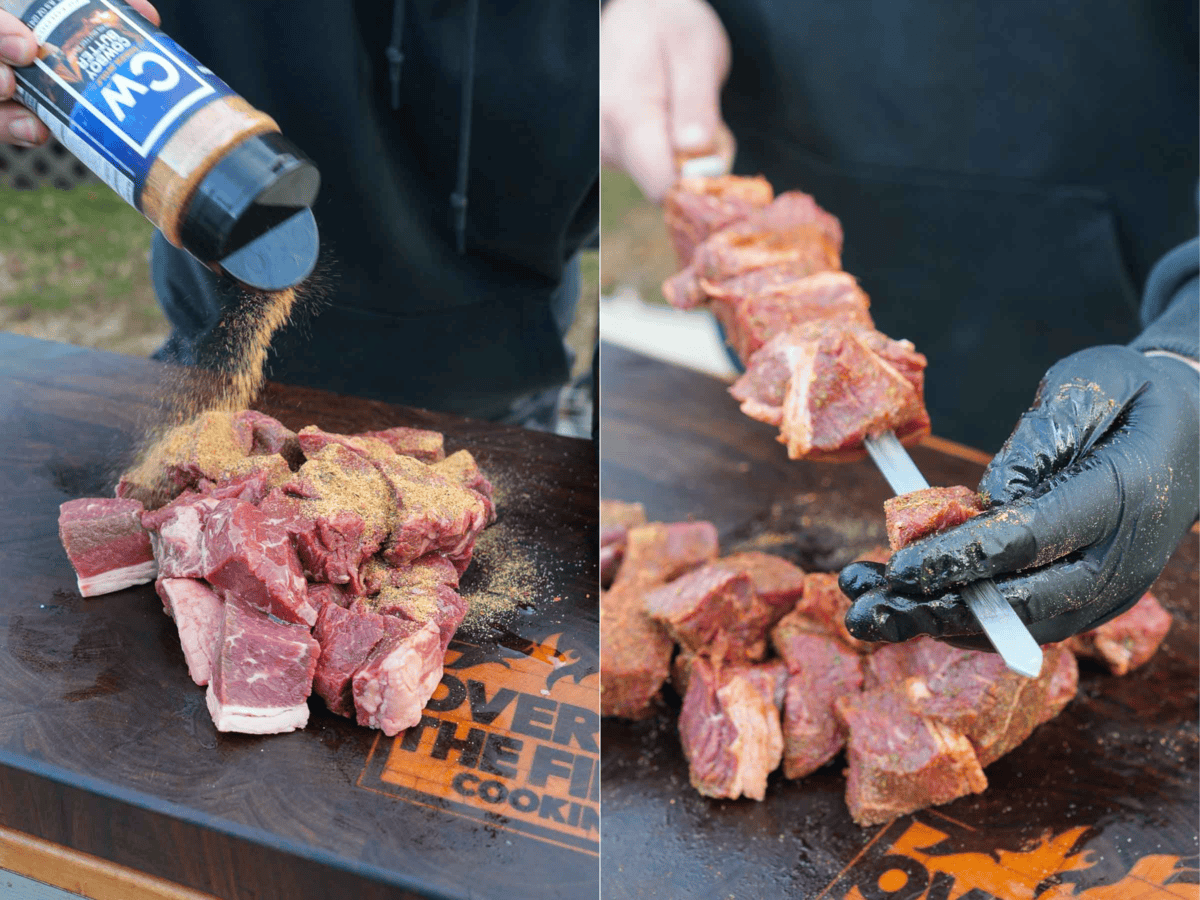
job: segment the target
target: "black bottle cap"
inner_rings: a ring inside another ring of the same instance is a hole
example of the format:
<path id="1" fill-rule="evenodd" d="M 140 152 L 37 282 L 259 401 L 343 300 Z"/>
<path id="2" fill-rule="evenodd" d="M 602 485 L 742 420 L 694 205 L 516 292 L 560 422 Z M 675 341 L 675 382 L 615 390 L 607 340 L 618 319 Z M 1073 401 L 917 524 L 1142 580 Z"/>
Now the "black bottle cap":
<path id="1" fill-rule="evenodd" d="M 221 159 L 200 183 L 181 223 L 180 236 L 185 249 L 207 264 L 214 263 L 238 280 L 251 287 L 267 290 L 278 290 L 296 285 L 311 273 L 320 250 L 316 224 L 310 209 L 317 195 L 320 178 L 315 165 L 279 133 L 269 133 L 245 139 Z"/>

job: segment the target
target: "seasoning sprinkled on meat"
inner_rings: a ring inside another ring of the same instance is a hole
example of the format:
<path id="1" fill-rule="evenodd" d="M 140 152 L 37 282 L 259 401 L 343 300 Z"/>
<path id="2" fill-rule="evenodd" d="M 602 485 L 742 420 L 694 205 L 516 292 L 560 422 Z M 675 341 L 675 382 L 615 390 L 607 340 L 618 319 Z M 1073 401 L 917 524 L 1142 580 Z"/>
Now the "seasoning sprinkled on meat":
<path id="1" fill-rule="evenodd" d="M 892 550 L 897 550 L 917 540 L 958 525 L 980 514 L 984 509 L 980 495 L 965 486 L 927 488 L 890 498 L 884 502 L 887 533 Z"/>

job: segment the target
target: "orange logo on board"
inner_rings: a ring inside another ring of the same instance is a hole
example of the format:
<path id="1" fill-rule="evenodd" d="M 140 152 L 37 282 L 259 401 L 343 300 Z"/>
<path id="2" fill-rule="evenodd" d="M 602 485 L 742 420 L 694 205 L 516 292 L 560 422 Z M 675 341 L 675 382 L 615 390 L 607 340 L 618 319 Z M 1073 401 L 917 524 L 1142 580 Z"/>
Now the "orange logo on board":
<path id="1" fill-rule="evenodd" d="M 1111 857 L 1118 850 L 1108 841 L 1109 859 L 1085 846 L 1092 829 L 1083 825 L 1043 839 L 1022 850 L 995 849 L 987 853 L 961 847 L 978 844 L 982 835 L 948 821 L 935 827 L 927 822 L 906 818 L 882 830 L 859 859 L 819 896 L 824 900 L 1045 900 L 1199 900 L 1200 876 L 1196 858 L 1162 854 L 1144 856 L 1125 864 Z"/>
<path id="2" fill-rule="evenodd" d="M 599 678 L 594 649 L 566 645 L 562 635 L 553 635 L 540 642 L 511 637 L 493 650 L 458 641 L 451 643 L 441 684 L 426 707 L 420 723 L 392 739 L 378 737 L 357 785 L 594 855 L 599 853 Z"/>

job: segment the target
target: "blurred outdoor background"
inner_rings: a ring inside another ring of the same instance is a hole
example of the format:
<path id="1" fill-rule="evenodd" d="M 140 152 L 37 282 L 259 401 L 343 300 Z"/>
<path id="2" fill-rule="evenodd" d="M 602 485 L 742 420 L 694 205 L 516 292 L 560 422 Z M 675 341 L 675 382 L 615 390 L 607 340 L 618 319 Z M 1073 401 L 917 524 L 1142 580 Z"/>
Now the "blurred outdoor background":
<path id="1" fill-rule="evenodd" d="M 661 291 L 662 282 L 680 269 L 663 220 L 662 208 L 646 200 L 632 180 L 625 173 L 604 169 L 601 176 L 601 227 L 600 330 L 602 339 L 664 360 L 731 380 L 735 371 L 718 333 L 712 314 L 706 310 L 679 311 L 667 306 Z"/>
<path id="2" fill-rule="evenodd" d="M 163 342 L 169 330 L 155 299 L 149 277 L 148 256 L 153 226 L 97 179 L 55 141 L 34 151 L 0 144 L 0 330 L 138 356 L 148 356 Z M 599 252 L 594 249 L 584 252 L 582 297 L 568 341 L 576 352 L 573 377 L 589 371 L 596 333 L 599 286 Z"/>

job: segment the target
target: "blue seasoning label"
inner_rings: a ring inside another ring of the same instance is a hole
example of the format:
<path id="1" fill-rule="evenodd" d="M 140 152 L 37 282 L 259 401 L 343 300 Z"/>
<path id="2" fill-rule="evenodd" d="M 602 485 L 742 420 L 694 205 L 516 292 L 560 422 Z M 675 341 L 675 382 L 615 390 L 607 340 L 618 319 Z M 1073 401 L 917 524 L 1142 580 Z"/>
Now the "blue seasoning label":
<path id="1" fill-rule="evenodd" d="M 135 204 L 158 150 L 191 114 L 214 99 L 234 93 L 174 42 L 123 5 L 105 0 L 48 0 L 30 5 L 22 19 L 33 29 L 41 50 L 35 64 L 18 70 L 18 99 L 38 114 L 58 140 L 131 204 Z"/>

